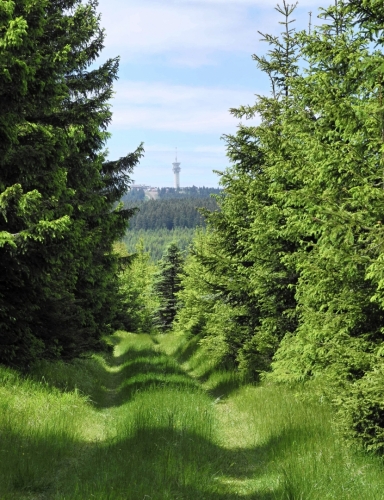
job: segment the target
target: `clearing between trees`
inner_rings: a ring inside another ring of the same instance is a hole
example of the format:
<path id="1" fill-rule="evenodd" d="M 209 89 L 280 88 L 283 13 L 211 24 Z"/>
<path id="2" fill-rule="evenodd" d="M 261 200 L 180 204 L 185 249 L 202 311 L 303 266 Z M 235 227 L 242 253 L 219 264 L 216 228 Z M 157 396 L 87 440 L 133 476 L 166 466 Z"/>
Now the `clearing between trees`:
<path id="1" fill-rule="evenodd" d="M 113 336 L 114 352 L 109 356 L 98 355 L 67 364 L 42 362 L 26 379 L 12 369 L 0 367 L 0 437 L 0 499 L 26 499 L 173 500 L 228 500 L 236 498 L 266 500 L 301 499 L 338 499 L 381 500 L 384 485 L 381 461 L 346 448 L 333 425 L 329 404 L 316 397 L 316 387 L 289 387 L 272 384 L 250 385 L 241 380 L 239 374 L 219 370 L 199 344 L 198 337 L 188 340 L 180 335 L 166 334 L 153 336 L 119 331 Z"/>

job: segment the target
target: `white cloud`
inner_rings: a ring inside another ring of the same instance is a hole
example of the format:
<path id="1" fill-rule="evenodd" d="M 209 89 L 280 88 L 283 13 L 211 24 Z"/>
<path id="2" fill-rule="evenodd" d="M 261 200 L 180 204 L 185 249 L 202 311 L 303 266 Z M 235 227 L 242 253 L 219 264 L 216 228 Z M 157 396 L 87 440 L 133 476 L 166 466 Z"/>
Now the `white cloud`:
<path id="1" fill-rule="evenodd" d="M 139 5 L 124 6 L 117 0 L 108 0 L 108 6 L 104 1 L 100 5 L 102 13 L 102 23 L 106 30 L 107 35 L 106 44 L 108 50 L 118 49 L 124 59 L 131 59 L 143 54 L 152 56 L 174 51 L 175 62 L 180 62 L 182 55 L 187 55 L 182 60 L 189 64 L 198 58 L 198 53 L 203 60 L 207 58 L 206 51 L 229 50 L 250 50 L 257 42 L 258 36 L 256 31 L 247 18 L 245 9 L 240 9 L 229 4 L 222 8 L 204 3 L 196 5 L 149 4 L 144 2 Z"/>
<path id="2" fill-rule="evenodd" d="M 115 86 L 116 94 L 113 104 L 113 127 L 154 130 L 202 133 L 216 133 L 220 134 L 234 131 L 239 119 L 234 118 L 229 112 L 229 108 L 245 104 L 252 104 L 255 98 L 253 92 L 234 89 L 195 87 L 183 85 L 171 85 L 153 82 L 120 82 Z"/>
<path id="3" fill-rule="evenodd" d="M 190 146 L 177 149 L 179 155 L 182 151 L 182 154 L 189 153 L 187 154 L 202 155 L 208 154 L 215 155 L 222 155 L 225 150 L 224 142 L 221 146 L 210 145 L 206 146 Z M 145 152 L 158 153 L 165 154 L 172 157 L 175 153 L 175 149 L 165 145 L 153 143 L 145 147 Z"/>
<path id="4" fill-rule="evenodd" d="M 106 43 L 107 52 L 120 53 L 123 62 L 144 57 L 156 57 L 160 55 L 173 64 L 192 66 L 211 64 L 214 60 L 213 54 L 218 51 L 252 53 L 257 50 L 260 37 L 258 30 L 276 32 L 282 30 L 278 23 L 279 16 L 274 9 L 278 0 L 199 0 L 195 1 L 183 0 L 165 2 L 161 0 L 154 1 L 145 0 L 126 2 L 126 0 L 100 0 L 99 8 L 102 15 L 102 24 L 106 29 L 107 36 Z M 300 9 L 296 11 L 299 24 L 306 25 L 309 7 L 315 12 L 321 0 L 306 0 L 300 2 Z"/>

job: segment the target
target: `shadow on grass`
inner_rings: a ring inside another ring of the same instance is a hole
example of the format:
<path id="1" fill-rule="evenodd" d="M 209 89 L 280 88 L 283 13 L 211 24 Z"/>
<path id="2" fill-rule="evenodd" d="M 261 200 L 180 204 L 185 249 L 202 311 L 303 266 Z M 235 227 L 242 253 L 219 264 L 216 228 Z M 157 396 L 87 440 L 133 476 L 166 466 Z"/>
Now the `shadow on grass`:
<path id="1" fill-rule="evenodd" d="M 173 356 L 179 363 L 183 363 L 187 361 L 198 351 L 200 347 L 199 343 L 202 338 L 202 335 L 196 335 L 188 340 L 187 344 L 183 344 L 178 347 L 173 354 Z"/>
<path id="2" fill-rule="evenodd" d="M 244 475 L 244 464 L 238 462 L 242 452 L 224 450 L 196 434 L 163 428 L 156 429 L 144 428 L 138 430 L 133 436 L 107 443 L 75 443 L 68 437 L 51 434 L 43 438 L 36 436 L 29 440 L 12 433 L 6 435 L 7 440 L 17 452 L 2 458 L 1 465 L 0 497 L 8 500 L 26 498 L 79 500 L 88 498 L 136 500 L 144 498 L 162 499 L 205 500 L 230 500 L 236 498 L 267 500 L 277 500 L 276 491 L 251 493 L 238 496 L 227 484 L 232 479 L 252 477 L 255 473 L 250 466 L 248 475 Z"/>
<path id="3" fill-rule="evenodd" d="M 126 351 L 119 355 L 99 355 L 94 358 L 66 363 L 47 363 L 42 365 L 40 369 L 28 376 L 36 382 L 67 392 L 78 390 L 89 397 L 92 404 L 98 409 L 120 406 L 126 403 L 137 393 L 157 386 L 178 389 L 192 388 L 204 390 L 214 399 L 227 396 L 244 384 L 245 380 L 234 372 L 222 370 L 219 366 L 206 365 L 203 357 L 195 363 L 194 369 L 187 371 L 180 366 L 181 362 L 189 359 L 195 354 L 199 347 L 199 337 L 195 337 L 185 344 L 171 357 L 161 352 L 157 347 L 153 337 L 146 335 L 137 335 L 133 334 L 131 339 L 124 333 L 118 332 L 109 339 L 116 346 L 123 342 L 127 342 Z"/>
<path id="4" fill-rule="evenodd" d="M 50 493 L 54 489 L 58 470 L 62 470 L 71 464 L 73 455 L 78 451 L 79 443 L 69 436 L 62 433 L 46 432 L 41 433 L 37 431 L 28 435 L 20 434 L 4 426 L 1 430 L 0 469 L 0 498 L 10 500 L 24 498 L 30 498 L 29 495 L 40 495 L 32 498 L 51 498 Z"/>
<path id="5" fill-rule="evenodd" d="M 76 455 L 82 456 L 81 463 L 70 464 L 54 484 L 48 485 L 47 498 L 74 500 L 89 498 L 121 500 L 155 499 L 210 500 L 231 500 L 235 498 L 265 500 L 276 500 L 282 498 L 282 491 L 272 486 L 258 490 L 248 485 L 247 490 L 238 492 L 240 482 L 249 479 L 257 479 L 266 474 L 265 466 L 258 465 L 267 453 L 267 449 L 257 448 L 250 450 L 227 450 L 194 433 L 186 431 L 182 432 L 164 427 L 155 429 L 144 427 L 136 431 L 132 436 L 105 443 L 96 443 L 88 446 L 87 453 L 83 454 L 80 443 Z M 38 492 L 38 489 L 24 489 L 20 491 Z M 49 454 L 51 450 L 47 449 L 45 453 Z"/>
<path id="6" fill-rule="evenodd" d="M 215 398 L 219 397 L 228 396 L 246 383 L 252 383 L 252 381 L 237 372 L 235 366 L 230 367 L 220 364 L 220 362 L 209 362 L 209 354 L 204 355 L 193 360 L 193 366 L 190 366 L 186 373 L 191 374 L 193 379 L 197 380 L 211 396 Z M 180 364 L 187 363 L 196 355 L 201 347 L 199 343 L 203 336 L 197 335 L 188 339 L 188 342 L 182 344 L 176 349 L 172 355 L 175 360 Z"/>
<path id="7" fill-rule="evenodd" d="M 312 497 L 299 495 L 297 485 L 290 484 L 291 494 L 287 494 L 283 476 L 280 481 L 276 481 L 276 463 L 289 452 L 289 446 L 298 439 L 306 440 L 301 429 L 283 429 L 263 445 L 245 449 L 228 449 L 194 432 L 176 429 L 165 426 L 155 428 L 144 426 L 120 433 L 118 438 L 103 442 L 85 442 L 72 440 L 70 436 L 52 432 L 44 435 L 23 436 L 5 428 L 1 429 L 0 472 L 0 497 L 9 500 L 31 499 L 48 500 L 81 500 L 92 498 L 103 500 L 139 500 L 143 499 L 164 500 L 233 500 L 237 498 L 245 500 L 281 500 Z M 364 499 L 377 500 L 382 498 L 381 494 L 364 495 Z M 243 484 L 247 481 L 254 480 L 253 484 Z M 332 477 L 328 477 L 331 488 Z M 353 498 L 349 495 L 339 498 Z M 270 476 L 272 466 L 274 474 Z"/>
<path id="8" fill-rule="evenodd" d="M 103 441 L 83 442 L 61 432 L 40 432 L 38 428 L 18 434 L 7 428 L 0 429 L 0 497 L 8 500 L 32 498 L 44 500 L 81 500 L 91 498 L 102 500 L 231 500 L 237 498 L 248 500 L 278 500 L 310 497 L 297 494 L 297 484 L 290 485 L 292 494 L 285 488 L 284 479 L 276 481 L 277 463 L 291 452 L 292 443 L 304 442 L 309 438 L 303 427 L 282 427 L 265 443 L 248 448 L 231 449 L 216 442 L 213 435 L 203 430 L 201 434 L 188 428 L 179 428 L 171 422 L 168 426 L 156 418 L 159 411 L 153 401 L 162 401 L 163 396 L 158 389 L 166 387 L 188 393 L 201 390 L 199 382 L 182 370 L 175 360 L 151 349 L 151 339 L 147 337 L 133 345 L 127 344 L 127 351 L 120 356 L 96 361 L 106 388 L 95 405 L 99 408 L 117 407 L 129 401 L 139 392 L 146 392 L 147 406 L 128 406 L 120 412 L 104 413 L 124 419 L 124 413 L 127 408 L 127 419 L 119 423 L 117 436 Z M 226 395 L 237 388 L 242 381 L 214 369 L 204 374 L 204 384 L 211 395 Z M 152 411 L 150 417 L 140 420 L 140 411 Z M 163 413 L 167 416 L 168 407 L 163 407 Z M 176 398 L 173 405 L 178 408 Z M 120 339 L 128 340 L 123 334 Z"/>
<path id="9" fill-rule="evenodd" d="M 237 494 L 230 483 L 254 478 L 265 473 L 257 464 L 264 463 L 266 450 L 259 448 L 244 450 L 229 450 L 214 443 L 211 439 L 190 430 L 163 426 L 152 427 L 130 417 L 127 421 L 127 427 L 122 426 L 116 438 L 102 442 L 74 442 L 69 436 L 52 434 L 27 438 L 9 433 L 6 440 L 14 452 L 3 472 L 5 490 L 0 490 L 0 498 L 22 498 L 18 495 L 40 495 L 39 498 L 70 499 L 97 498 L 105 500 L 136 499 L 230 500 L 234 498 L 276 500 L 276 492 L 263 491 Z M 186 373 L 175 360 L 150 348 L 151 340 L 148 336 L 145 342 L 128 343 L 126 351 L 117 357 L 99 358 L 97 362 L 104 381 L 103 393 L 93 404 L 98 408 L 118 407 L 129 401 L 139 392 L 153 391 L 155 395 L 160 388 L 175 389 L 181 392 L 203 392 L 198 381 Z M 210 393 L 230 388 L 230 380 L 218 378 Z M 123 339 L 128 340 L 124 335 L 114 339 L 116 345 Z M 188 356 L 194 351 L 190 346 Z M 208 377 L 214 377 L 214 371 Z"/>
<path id="10" fill-rule="evenodd" d="M 201 390 L 198 382 L 186 374 L 184 370 L 173 359 L 166 355 L 157 352 L 145 346 L 132 346 L 122 355 L 112 358 L 110 363 L 106 367 L 106 380 L 104 396 L 94 403 L 99 408 L 115 407 L 123 405 L 139 392 L 158 387 L 164 387 L 183 390 L 187 388 L 190 389 Z"/>
<path id="11" fill-rule="evenodd" d="M 208 377 L 206 384 L 206 389 L 209 394 L 215 398 L 226 397 L 237 390 L 241 387 L 247 382 L 244 378 L 239 375 L 235 373 L 227 372 L 221 371 L 223 372 L 214 371 L 211 377 Z"/>
<path id="12" fill-rule="evenodd" d="M 157 352 L 152 348 L 153 338 L 147 335 L 136 336 L 132 335 L 133 342 L 144 339 L 142 343 L 128 345 L 126 352 L 118 356 L 106 355 L 84 360 L 75 360 L 71 363 L 58 362 L 54 363 L 44 362 L 36 371 L 29 374 L 28 378 L 47 387 L 53 387 L 62 392 L 69 392 L 77 390 L 89 397 L 92 405 L 99 409 L 123 405 L 132 398 L 134 394 L 156 386 L 179 389 L 190 388 L 199 388 L 198 382 L 187 374 L 178 364 L 175 360 L 164 354 Z M 127 337 L 118 333 L 111 337 L 111 342 L 116 345 L 122 341 L 127 341 Z"/>

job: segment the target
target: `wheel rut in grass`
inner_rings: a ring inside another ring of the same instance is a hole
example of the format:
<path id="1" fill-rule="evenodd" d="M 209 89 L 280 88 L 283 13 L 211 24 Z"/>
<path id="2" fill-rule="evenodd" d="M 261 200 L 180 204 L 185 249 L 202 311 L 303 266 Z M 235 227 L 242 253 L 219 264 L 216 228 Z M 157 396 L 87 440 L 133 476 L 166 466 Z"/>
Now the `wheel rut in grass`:
<path id="1" fill-rule="evenodd" d="M 198 344 L 198 340 L 187 341 L 173 335 L 150 336 L 117 332 L 114 337 L 116 343 L 113 356 L 99 356 L 66 364 L 45 365 L 43 384 L 40 371 L 34 380 L 18 379 L 17 391 L 13 379 L 3 387 L 3 398 L 11 408 L 1 426 L 0 498 L 7 500 L 231 500 L 283 500 L 297 498 L 315 500 L 382 500 L 382 468 L 362 467 L 365 462 L 353 461 L 335 440 L 330 430 L 324 430 L 329 423 L 329 415 L 324 406 L 297 399 L 296 388 L 291 391 L 284 387 L 263 384 L 257 387 L 245 384 L 235 374 L 217 369 Z M 341 481 L 333 481 L 336 467 Z M 371 482 L 370 469 L 375 482 Z"/>
<path id="2" fill-rule="evenodd" d="M 101 390 L 93 396 L 82 425 L 82 434 L 71 442 L 71 457 L 64 461 L 48 491 L 17 498 L 60 500 L 80 500 L 96 498 L 100 500 L 217 500 L 249 499 L 275 500 L 272 490 L 255 481 L 259 451 L 240 438 L 239 415 L 228 397 L 223 392 L 223 380 L 209 389 L 207 383 L 166 349 L 167 336 L 157 337 L 119 332 L 114 335 L 115 343 L 113 356 L 100 362 L 103 366 L 99 379 Z"/>

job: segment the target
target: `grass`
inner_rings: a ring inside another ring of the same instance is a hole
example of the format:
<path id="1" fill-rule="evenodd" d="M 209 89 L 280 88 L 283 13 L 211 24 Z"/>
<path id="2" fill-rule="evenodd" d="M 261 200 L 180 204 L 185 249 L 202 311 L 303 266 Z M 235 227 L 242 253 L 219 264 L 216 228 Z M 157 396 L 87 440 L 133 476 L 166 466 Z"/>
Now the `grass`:
<path id="1" fill-rule="evenodd" d="M 115 349 L 113 356 L 105 358 L 99 356 L 70 363 L 41 363 L 27 378 L 8 368 L 0 368 L 0 499 L 105 500 L 200 500 L 256 499 L 261 500 L 324 500 L 329 499 L 378 500 L 383 498 L 384 482 L 381 461 L 346 448 L 333 428 L 331 411 L 327 404 L 312 396 L 308 387 L 287 388 L 283 386 L 246 384 L 237 374 L 220 370 L 194 339 L 190 341 L 175 335 L 148 336 L 117 332 L 114 337 Z"/>

